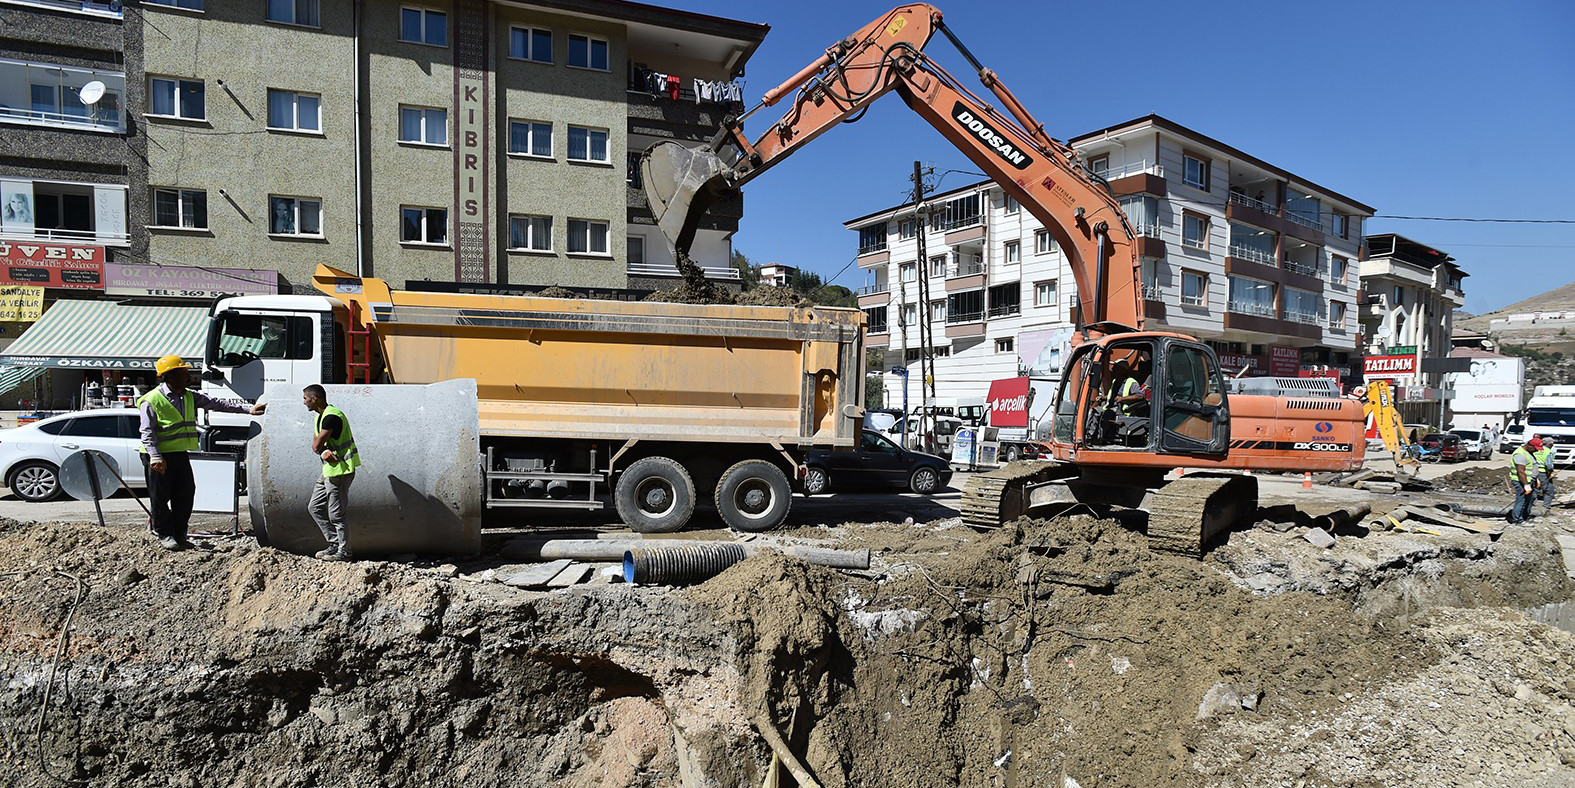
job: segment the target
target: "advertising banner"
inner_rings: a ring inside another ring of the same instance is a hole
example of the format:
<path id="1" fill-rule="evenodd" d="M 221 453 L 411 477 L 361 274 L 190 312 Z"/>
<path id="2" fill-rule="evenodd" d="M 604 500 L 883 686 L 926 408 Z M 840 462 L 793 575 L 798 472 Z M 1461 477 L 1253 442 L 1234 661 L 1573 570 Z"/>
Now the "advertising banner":
<path id="1" fill-rule="evenodd" d="M 1392 355 L 1388 356 L 1370 356 L 1363 359 L 1363 375 L 1368 378 L 1389 378 L 1414 375 L 1416 370 L 1416 357 L 1409 355 Z"/>
<path id="2" fill-rule="evenodd" d="M 1464 384 L 1456 386 L 1453 408 L 1458 413 L 1512 413 L 1521 409 L 1521 386 L 1517 384 Z"/>
<path id="3" fill-rule="evenodd" d="M 987 406 L 989 410 L 989 424 L 998 427 L 1018 427 L 1023 428 L 1028 426 L 1028 409 L 1030 385 L 1030 377 L 1019 377 L 995 381 L 991 383 L 987 398 Z"/>
<path id="4" fill-rule="evenodd" d="M 35 231 L 35 208 L 32 181 L 0 181 L 0 230 L 16 235 L 32 235 Z"/>
<path id="5" fill-rule="evenodd" d="M 1297 377 L 1301 365 L 1300 349 L 1295 347 L 1283 346 L 1269 346 L 1269 371 L 1271 376 L 1278 377 Z"/>
<path id="6" fill-rule="evenodd" d="M 45 287 L 102 290 L 103 272 L 106 255 L 104 246 L 28 241 L 12 241 L 0 240 L 0 285 L 29 285 Z"/>
<path id="7" fill-rule="evenodd" d="M 1268 366 L 1265 359 L 1260 356 L 1242 354 L 1220 353 L 1218 357 L 1223 372 L 1227 374 L 1235 374 L 1244 369 L 1249 370 L 1249 375 L 1263 374 Z"/>
<path id="8" fill-rule="evenodd" d="M 29 322 L 36 321 L 42 313 L 44 288 L 35 286 L 0 286 L 0 321 L 9 322 Z"/>
<path id="9" fill-rule="evenodd" d="M 278 293 L 278 271 L 234 268 L 202 268 L 179 266 L 157 266 L 110 263 L 105 268 L 108 295 L 136 295 L 172 297 L 211 298 L 222 295 L 266 295 Z"/>
<path id="10" fill-rule="evenodd" d="M 1070 327 L 1021 332 L 1017 339 L 1017 348 L 1019 369 L 1027 375 L 1050 377 L 1059 376 L 1063 365 L 1070 352 L 1070 344 L 1073 332 Z"/>

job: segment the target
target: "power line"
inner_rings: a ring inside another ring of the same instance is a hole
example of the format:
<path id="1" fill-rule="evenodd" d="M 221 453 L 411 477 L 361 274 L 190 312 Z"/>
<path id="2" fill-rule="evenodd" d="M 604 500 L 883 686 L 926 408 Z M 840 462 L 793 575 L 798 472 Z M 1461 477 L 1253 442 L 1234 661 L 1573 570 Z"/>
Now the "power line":
<path id="1" fill-rule="evenodd" d="M 1453 217 L 1408 216 L 1402 215 L 1375 215 L 1370 218 L 1381 219 L 1416 220 L 1459 222 L 1505 223 L 1552 224 L 1575 224 L 1575 219 L 1533 219 L 1511 218 L 1475 218 Z"/>

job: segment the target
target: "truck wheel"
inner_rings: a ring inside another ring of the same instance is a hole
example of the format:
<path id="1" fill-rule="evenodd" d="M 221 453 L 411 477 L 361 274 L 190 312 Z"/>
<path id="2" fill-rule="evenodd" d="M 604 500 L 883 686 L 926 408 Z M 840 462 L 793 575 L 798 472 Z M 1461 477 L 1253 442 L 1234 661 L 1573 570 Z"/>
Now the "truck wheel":
<path id="1" fill-rule="evenodd" d="M 1006 452 L 1006 462 L 1012 462 L 1016 461 L 1020 458 L 1019 449 L 1015 446 L 1009 446 Z"/>
<path id="2" fill-rule="evenodd" d="M 640 533 L 668 533 L 680 530 L 687 524 L 694 510 L 696 499 L 695 488 L 687 471 L 676 461 L 663 457 L 647 457 L 634 462 L 620 476 L 615 489 L 615 505 L 621 519 L 633 530 Z"/>
<path id="3" fill-rule="evenodd" d="M 717 486 L 714 498 L 717 510 L 724 522 L 735 530 L 751 532 L 767 531 L 778 526 L 785 520 L 791 505 L 791 486 L 785 474 L 775 464 L 762 460 L 745 460 L 734 465 L 725 472 Z"/>

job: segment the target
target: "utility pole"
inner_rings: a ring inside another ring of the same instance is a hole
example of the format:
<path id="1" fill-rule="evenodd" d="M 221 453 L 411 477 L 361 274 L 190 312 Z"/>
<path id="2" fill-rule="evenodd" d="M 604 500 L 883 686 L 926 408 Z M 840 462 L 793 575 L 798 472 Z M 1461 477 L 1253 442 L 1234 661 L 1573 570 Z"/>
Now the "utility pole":
<path id="1" fill-rule="evenodd" d="M 917 250 L 916 272 L 918 276 L 919 302 L 921 398 L 925 406 L 933 406 L 935 395 L 932 316 L 930 312 L 929 274 L 926 242 L 927 224 L 923 204 L 925 194 L 924 173 L 921 162 L 915 160 L 913 169 L 914 198 Z M 928 407 L 920 413 L 920 440 L 926 439 L 930 433 L 928 426 L 933 416 Z M 926 443 L 925 450 L 929 451 L 935 448 Z"/>

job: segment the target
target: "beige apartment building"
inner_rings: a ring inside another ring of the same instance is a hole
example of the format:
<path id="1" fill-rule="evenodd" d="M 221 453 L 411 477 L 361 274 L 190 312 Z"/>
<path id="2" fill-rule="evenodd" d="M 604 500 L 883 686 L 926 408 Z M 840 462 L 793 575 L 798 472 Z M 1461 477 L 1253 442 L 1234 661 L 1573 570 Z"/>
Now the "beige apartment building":
<path id="1" fill-rule="evenodd" d="M 278 270 L 283 292 L 310 286 L 311 271 L 321 262 L 402 285 L 422 281 L 531 287 L 650 288 L 664 286 L 676 272 L 646 207 L 633 162 L 643 148 L 661 138 L 697 142 L 709 137 L 738 105 L 737 81 L 767 26 L 614 0 L 507 2 L 502 0 L 225 2 L 216 0 L 145 0 L 138 18 L 144 37 L 141 114 L 148 141 L 147 189 L 133 197 L 132 215 L 147 216 L 148 258 L 173 264 Z M 736 201 L 715 212 L 696 240 L 696 258 L 719 279 L 737 277 L 727 264 L 742 205 Z"/>

